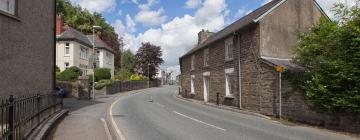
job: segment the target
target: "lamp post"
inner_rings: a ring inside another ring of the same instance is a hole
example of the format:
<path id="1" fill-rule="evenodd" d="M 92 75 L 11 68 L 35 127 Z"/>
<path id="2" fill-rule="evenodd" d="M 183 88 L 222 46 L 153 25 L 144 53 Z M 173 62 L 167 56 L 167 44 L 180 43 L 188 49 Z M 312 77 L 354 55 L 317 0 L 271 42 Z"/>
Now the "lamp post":
<path id="1" fill-rule="evenodd" d="M 150 63 L 148 63 L 148 70 L 147 68 L 148 74 L 148 88 L 150 88 L 150 78 L 149 69 Z"/>
<path id="2" fill-rule="evenodd" d="M 92 40 L 93 44 L 92 43 L 93 47 L 92 45 L 93 55 L 93 68 L 92 83 L 93 83 L 92 86 L 92 94 L 94 101 L 95 99 L 95 72 L 96 64 L 95 49 L 95 30 L 100 30 L 103 28 L 100 26 L 93 26 L 93 30 L 92 28 L 93 34 L 93 42 Z"/>
<path id="3" fill-rule="evenodd" d="M 282 74 L 285 70 L 286 69 L 282 66 L 276 66 L 276 70 L 279 74 L 279 118 L 281 121 L 282 117 Z"/>

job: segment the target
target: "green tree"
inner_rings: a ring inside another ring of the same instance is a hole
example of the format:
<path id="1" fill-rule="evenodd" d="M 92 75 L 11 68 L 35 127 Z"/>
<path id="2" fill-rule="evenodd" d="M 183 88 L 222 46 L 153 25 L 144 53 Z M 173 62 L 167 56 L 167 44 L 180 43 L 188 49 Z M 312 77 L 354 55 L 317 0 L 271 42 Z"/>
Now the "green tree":
<path id="1" fill-rule="evenodd" d="M 95 71 L 95 81 L 106 80 L 110 80 L 111 78 L 111 70 L 107 68 L 96 68 Z"/>
<path id="2" fill-rule="evenodd" d="M 300 39 L 295 52 L 294 62 L 298 65 L 302 67 L 304 71 L 301 74 L 292 72 L 290 73 L 291 80 L 295 86 L 303 92 L 307 98 L 312 102 L 314 106 L 329 113 L 360 113 L 360 11 L 358 7 L 353 7 L 349 9 L 342 5 L 338 5 L 336 8 L 337 17 L 338 21 L 331 21 L 322 17 L 319 23 L 312 28 L 310 32 L 301 34 Z"/>
<path id="3" fill-rule="evenodd" d="M 138 50 L 135 56 L 135 62 L 137 73 L 139 73 L 143 75 L 144 76 L 148 76 L 151 81 L 156 74 L 157 70 L 157 68 L 165 61 L 160 57 L 162 57 L 162 53 L 161 48 L 162 47 L 153 45 L 148 42 L 146 43 L 142 43 L 142 45 Z"/>
<path id="4" fill-rule="evenodd" d="M 127 49 L 129 50 L 124 51 L 122 55 L 123 59 L 123 68 L 131 72 L 134 72 L 135 60 L 135 55 L 130 51 L 132 50 Z"/>

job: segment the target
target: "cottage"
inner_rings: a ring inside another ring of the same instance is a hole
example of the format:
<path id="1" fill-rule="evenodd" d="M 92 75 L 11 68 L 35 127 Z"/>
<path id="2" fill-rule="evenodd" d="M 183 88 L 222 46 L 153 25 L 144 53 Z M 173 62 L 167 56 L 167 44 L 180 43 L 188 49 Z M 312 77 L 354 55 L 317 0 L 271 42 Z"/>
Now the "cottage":
<path id="1" fill-rule="evenodd" d="M 190 94 L 193 98 L 207 102 L 216 102 L 218 93 L 220 104 L 234 106 L 272 116 L 276 116 L 279 110 L 278 105 L 279 98 L 278 93 L 279 89 L 278 74 L 275 69 L 276 65 L 288 68 L 292 67 L 291 61 L 293 50 L 297 41 L 297 33 L 306 31 L 319 20 L 319 18 L 326 15 L 315 0 L 274 0 L 259 8 L 220 31 L 216 33 L 212 33 L 204 30 L 198 33 L 198 44 L 187 53 L 180 58 L 181 72 L 181 85 L 182 91 Z M 290 88 L 288 83 L 283 88 Z"/>
<path id="2" fill-rule="evenodd" d="M 0 59 L 0 96 L 17 95 L 44 93 L 49 93 L 54 89 L 55 81 L 55 40 L 54 36 L 55 18 L 55 0 L 32 0 L 30 4 L 28 0 L 0 0 L 0 46 L 1 50 Z"/>
<path id="3" fill-rule="evenodd" d="M 75 66 L 79 67 L 81 69 L 84 76 L 87 75 L 92 74 L 93 63 L 92 61 L 93 59 L 92 54 L 93 38 L 95 41 L 96 66 L 96 68 L 110 68 L 112 77 L 114 77 L 114 53 L 113 49 L 109 46 L 97 36 L 90 35 L 86 35 L 69 26 L 63 26 L 61 19 L 61 17 L 57 16 L 57 20 L 56 39 L 57 37 L 56 46 L 56 64 L 60 69 L 62 71 L 70 67 Z"/>

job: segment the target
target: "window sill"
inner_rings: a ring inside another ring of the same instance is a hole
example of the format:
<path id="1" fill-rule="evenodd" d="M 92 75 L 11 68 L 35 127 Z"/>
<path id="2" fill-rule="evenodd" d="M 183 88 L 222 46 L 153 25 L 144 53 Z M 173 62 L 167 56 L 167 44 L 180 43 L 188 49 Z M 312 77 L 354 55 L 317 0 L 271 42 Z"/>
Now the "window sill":
<path id="1" fill-rule="evenodd" d="M 12 19 L 19 21 L 21 21 L 19 17 L 16 16 L 8 13 L 0 10 L 0 15 L 3 15 Z"/>
<path id="2" fill-rule="evenodd" d="M 233 99 L 236 98 L 232 95 L 227 95 L 223 98 L 229 99 Z"/>
<path id="3" fill-rule="evenodd" d="M 225 59 L 225 62 L 232 62 L 233 61 L 233 57 L 232 59 Z"/>
<path id="4" fill-rule="evenodd" d="M 189 94 L 194 95 L 196 94 L 193 92 Z"/>

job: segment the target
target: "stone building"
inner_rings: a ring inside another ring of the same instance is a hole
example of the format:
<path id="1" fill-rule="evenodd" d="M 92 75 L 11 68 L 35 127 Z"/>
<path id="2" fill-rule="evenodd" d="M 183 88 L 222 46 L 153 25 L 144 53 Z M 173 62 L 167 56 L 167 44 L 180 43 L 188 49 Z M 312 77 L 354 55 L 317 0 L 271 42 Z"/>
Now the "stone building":
<path id="1" fill-rule="evenodd" d="M 305 32 L 322 17 L 326 15 L 315 0 L 274 0 L 247 15 L 217 33 L 212 33 L 204 30 L 198 33 L 198 44 L 187 53 L 180 58 L 181 74 L 181 87 L 183 92 L 187 92 L 193 98 L 207 102 L 216 102 L 218 92 L 220 104 L 239 107 L 239 108 L 249 110 L 267 115 L 274 116 L 278 115 L 279 87 L 279 79 L 278 72 L 275 71 L 275 66 L 281 66 L 286 68 L 290 68 L 294 67 L 291 61 L 293 50 L 297 41 L 297 32 Z M 296 108 L 298 104 L 291 104 L 301 102 L 284 99 L 284 113 L 292 111 L 293 107 Z M 283 85 L 285 94 L 292 88 L 286 83 Z M 288 104 L 289 108 L 285 108 Z M 304 110 L 308 109 L 305 106 Z"/>
<path id="2" fill-rule="evenodd" d="M 55 34 L 54 30 L 55 26 L 55 0 L 31 0 L 31 3 L 27 0 L 0 0 L 0 46 L 1 50 L 0 59 L 0 96 L 32 94 L 41 93 L 50 93 L 50 91 L 54 89 L 55 81 Z"/>

